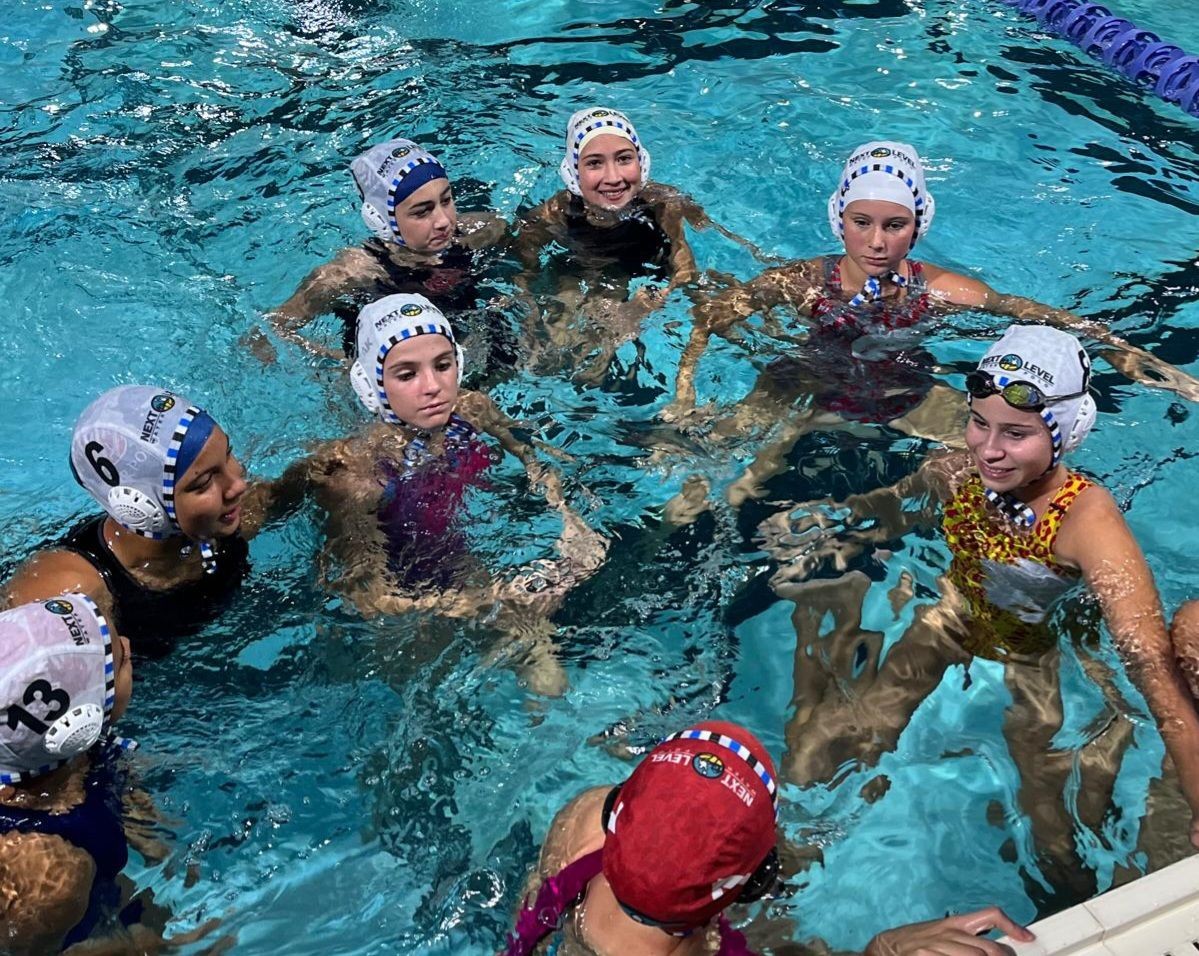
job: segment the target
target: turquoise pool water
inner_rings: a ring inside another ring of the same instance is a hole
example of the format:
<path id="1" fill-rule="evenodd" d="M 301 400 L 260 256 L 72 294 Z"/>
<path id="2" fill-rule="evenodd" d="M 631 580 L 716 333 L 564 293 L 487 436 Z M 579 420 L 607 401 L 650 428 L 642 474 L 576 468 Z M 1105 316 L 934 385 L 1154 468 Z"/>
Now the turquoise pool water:
<path id="1" fill-rule="evenodd" d="M 629 111 L 653 153 L 655 178 L 688 190 L 716 220 L 782 258 L 831 250 L 823 206 L 838 166 L 854 144 L 878 136 L 912 141 L 926 158 L 939 213 L 920 255 L 1008 289 L 1101 318 L 1135 342 L 1199 374 L 1198 143 L 1194 118 L 1137 90 L 996 2 L 851 3 L 505 2 L 482 14 L 473 2 L 106 2 L 9 4 L 0 33 L 0 172 L 4 366 L 0 371 L 0 537 L 8 565 L 91 508 L 65 469 L 71 423 L 99 390 L 119 382 L 160 382 L 208 404 L 256 474 L 275 475 L 313 440 L 343 434 L 361 418 L 343 381 L 288 351 L 264 369 L 237 342 L 313 266 L 362 236 L 346 166 L 364 144 L 402 132 L 433 146 L 458 180 L 461 208 L 491 207 L 508 216 L 556 191 L 560 132 L 571 110 L 599 100 Z M 697 468 L 724 482 L 737 470 L 701 454 L 652 464 L 645 446 L 687 334 L 686 305 L 673 300 L 618 357 L 631 376 L 588 390 L 557 379 L 516 376 L 493 393 L 505 410 L 577 458 L 566 470 L 576 502 L 616 541 L 607 569 L 572 596 L 556 621 L 573 688 L 562 700 L 530 702 L 511 673 L 486 667 L 487 627 L 413 618 L 363 623 L 314 586 L 320 529 L 302 514 L 253 542 L 254 577 L 229 615 L 167 660 L 142 667 L 127 730 L 143 742 L 135 765 L 165 816 L 166 865 L 131 865 L 132 879 L 173 912 L 177 931 L 218 916 L 242 953 L 492 953 L 553 812 L 580 788 L 623 778 L 631 766 L 591 738 L 641 745 L 709 713 L 746 723 L 779 755 L 795 644 L 789 606 L 764 584 L 773 567 L 750 538 L 767 505 L 717 513 L 670 537 L 651 516 Z M 822 846 L 825 858 L 766 909 L 781 939 L 821 936 L 835 948 L 858 947 L 882 927 L 994 902 L 1029 920 L 1037 908 L 1021 876 L 1032 854 L 1000 725 L 1009 698 L 996 672 L 979 665 L 968 688 L 952 671 L 880 766 L 892 788 L 873 804 L 858 795 L 874 772 L 846 769 L 831 787 L 785 791 L 785 828 Z M 1099 366 L 1100 425 L 1078 459 L 1122 500 L 1170 609 L 1196 592 L 1191 549 L 1199 523 L 1183 497 L 1197 482 L 1195 410 Z M 790 460 L 829 464 L 781 475 L 769 488 L 780 501 L 863 489 L 906 472 L 919 447 L 882 430 L 875 439 L 807 438 Z M 1122 702 L 1137 726 L 1117 782 L 1117 810 L 1087 843 L 1100 886 L 1135 856 L 1138 819 L 1162 747 L 1137 695 L 1124 685 Z M 866 624 L 898 636 L 885 594 L 904 565 L 930 586 L 945 556 L 919 540 L 902 549 L 870 590 Z M 756 370 L 735 347 L 719 345 L 704 359 L 699 394 L 731 402 L 751 386 Z M 1100 692 L 1069 663 L 1062 747 L 1077 747 L 1101 707 Z M 995 319 L 959 315 L 929 342 L 940 362 L 964 368 Z M 1120 8 L 1195 52 L 1199 36 L 1184 4 L 1136 2 Z M 740 248 L 708 231 L 692 237 L 700 264 L 748 278 L 760 267 Z M 535 549 L 554 533 L 500 521 L 494 551 Z"/>

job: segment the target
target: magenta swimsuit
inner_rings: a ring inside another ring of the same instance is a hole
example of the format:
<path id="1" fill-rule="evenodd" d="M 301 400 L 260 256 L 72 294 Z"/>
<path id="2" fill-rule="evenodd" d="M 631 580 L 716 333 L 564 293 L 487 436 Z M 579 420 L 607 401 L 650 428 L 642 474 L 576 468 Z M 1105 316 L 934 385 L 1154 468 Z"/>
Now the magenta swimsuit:
<path id="1" fill-rule="evenodd" d="M 469 551 L 464 529 L 454 523 L 469 487 L 486 487 L 486 473 L 494 461 L 491 450 L 464 421 L 465 428 L 455 434 L 447 433 L 444 455 L 416 461 L 383 459 L 377 463 L 378 476 L 384 490 L 377 512 L 379 526 L 385 537 L 389 568 L 397 577 L 397 583 L 405 589 L 446 588 L 456 585 L 468 563 Z"/>

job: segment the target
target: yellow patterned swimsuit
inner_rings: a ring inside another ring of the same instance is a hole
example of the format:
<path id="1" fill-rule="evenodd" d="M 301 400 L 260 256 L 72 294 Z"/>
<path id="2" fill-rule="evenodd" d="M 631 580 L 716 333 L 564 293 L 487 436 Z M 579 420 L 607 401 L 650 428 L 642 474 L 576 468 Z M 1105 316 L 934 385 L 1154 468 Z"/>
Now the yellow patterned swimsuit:
<path id="1" fill-rule="evenodd" d="M 1014 528 L 987 504 L 981 479 L 975 474 L 962 485 L 945 508 L 942 524 L 953 558 L 948 577 L 968 600 L 973 617 L 964 647 L 968 652 L 997 660 L 1012 654 L 1037 656 L 1057 643 L 1044 621 L 1053 603 L 1078 582 L 1078 571 L 1059 564 L 1053 558 L 1054 546 L 1064 515 L 1075 500 L 1093 482 L 1075 473 L 1070 473 L 1033 527 L 1025 533 Z"/>

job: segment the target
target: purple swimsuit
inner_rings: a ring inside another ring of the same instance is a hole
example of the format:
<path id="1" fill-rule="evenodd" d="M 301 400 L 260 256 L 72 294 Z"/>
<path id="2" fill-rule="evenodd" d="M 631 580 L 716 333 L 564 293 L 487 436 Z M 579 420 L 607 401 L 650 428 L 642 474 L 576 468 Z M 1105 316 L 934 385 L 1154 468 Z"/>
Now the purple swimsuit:
<path id="1" fill-rule="evenodd" d="M 545 880 L 532 903 L 527 902 L 518 915 L 513 932 L 509 936 L 505 956 L 530 956 L 543 939 L 561 928 L 569 911 L 581 902 L 592 879 L 601 874 L 603 849 L 599 849 L 579 858 L 566 866 L 556 875 Z M 720 945 L 717 956 L 754 956 L 743 934 L 733 928 L 722 913 L 718 918 Z"/>

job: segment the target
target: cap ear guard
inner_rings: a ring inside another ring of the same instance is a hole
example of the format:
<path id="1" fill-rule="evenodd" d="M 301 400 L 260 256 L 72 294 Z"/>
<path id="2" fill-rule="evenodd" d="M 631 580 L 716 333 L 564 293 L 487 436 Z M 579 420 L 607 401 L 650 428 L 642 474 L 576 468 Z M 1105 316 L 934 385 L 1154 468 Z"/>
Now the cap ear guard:
<path id="1" fill-rule="evenodd" d="M 621 791 L 622 785 L 616 785 L 606 795 L 601 814 L 601 822 L 603 831 L 608 832 L 613 809 Z"/>
<path id="2" fill-rule="evenodd" d="M 1089 434 L 1097 420 L 1097 406 L 1092 396 L 1088 393 L 1082 397 L 1080 404 L 1070 431 L 1063 441 L 1063 452 L 1070 452 L 1079 447 Z"/>
<path id="3" fill-rule="evenodd" d="M 736 900 L 740 903 L 748 903 L 758 901 L 774 891 L 779 883 L 781 867 L 777 848 L 772 848 L 764 859 L 750 876 Z"/>
<path id="4" fill-rule="evenodd" d="M 105 714 L 102 708 L 94 704 L 89 703 L 75 707 L 54 721 L 45 732 L 43 739 L 43 745 L 47 753 L 65 760 L 87 751 L 100 739 L 105 723 Z"/>
<path id="5" fill-rule="evenodd" d="M 132 486 L 118 484 L 109 488 L 107 495 L 100 502 L 110 516 L 125 528 L 153 540 L 159 540 L 168 536 L 173 527 L 173 522 L 163 505 L 142 491 Z M 74 447 L 68 458 L 71 473 L 79 485 L 95 497 L 95 491 L 84 482 L 75 460 Z"/>
<path id="6" fill-rule="evenodd" d="M 360 210 L 361 218 L 368 229 L 374 236 L 382 241 L 396 243 L 401 245 L 405 244 L 401 236 L 394 232 L 384 216 L 369 201 L 363 201 Z"/>
<path id="7" fill-rule="evenodd" d="M 363 367 L 360 361 L 356 360 L 351 366 L 350 375 L 351 384 L 356 395 L 371 415 L 379 414 L 383 411 L 381 402 L 379 400 L 376 387 L 370 376 Z"/>
<path id="8" fill-rule="evenodd" d="M 835 239 L 842 241 L 844 237 L 844 228 L 842 216 L 839 209 L 840 193 L 840 188 L 836 188 L 829 197 L 827 207 L 828 222 Z"/>
<path id="9" fill-rule="evenodd" d="M 152 498 L 135 488 L 123 485 L 112 488 L 108 494 L 107 509 L 110 515 L 120 524 L 128 529 L 149 537 L 160 536 L 170 528 L 170 520 L 164 508 Z"/>
<path id="10" fill-rule="evenodd" d="M 919 218 L 917 233 L 913 240 L 913 246 L 916 239 L 924 236 L 930 228 L 935 216 L 936 204 L 934 197 L 926 189 L 924 193 L 924 205 L 920 213 Z"/>

